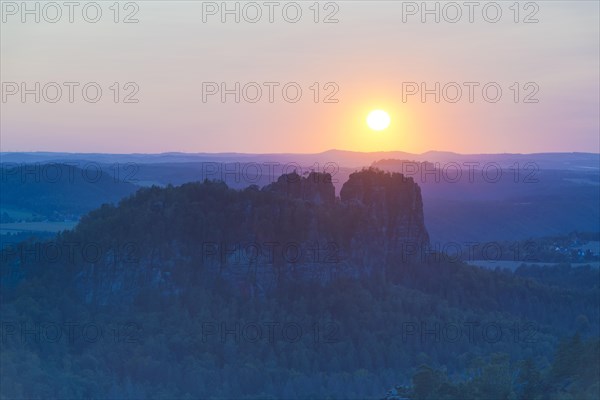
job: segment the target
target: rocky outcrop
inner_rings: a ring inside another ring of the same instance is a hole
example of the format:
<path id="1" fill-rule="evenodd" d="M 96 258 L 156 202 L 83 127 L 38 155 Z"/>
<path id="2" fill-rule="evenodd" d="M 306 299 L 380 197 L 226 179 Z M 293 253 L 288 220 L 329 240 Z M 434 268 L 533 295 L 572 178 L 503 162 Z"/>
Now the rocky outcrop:
<path id="1" fill-rule="evenodd" d="M 365 226 L 374 231 L 383 238 L 392 241 L 392 245 L 399 245 L 403 242 L 424 245 L 429 244 L 429 237 L 424 224 L 423 204 L 420 187 L 414 182 L 412 178 L 408 178 L 398 173 L 388 173 L 374 169 L 368 169 L 350 175 L 349 179 L 343 186 L 340 192 L 341 203 L 363 209 L 366 216 Z"/>
<path id="2" fill-rule="evenodd" d="M 255 186 L 239 192 L 217 182 L 192 183 L 176 187 L 142 189 L 116 207 L 105 206 L 85 216 L 75 230 L 60 235 L 57 246 L 67 249 L 75 243 L 82 252 L 65 251 L 62 258 L 37 263 L 34 269 L 51 270 L 73 282 L 77 291 L 86 302 L 96 304 L 125 304 L 152 290 L 166 296 L 176 296 L 199 285 L 227 284 L 237 292 L 255 296 L 267 293 L 282 283 L 308 281 L 324 285 L 338 277 L 358 277 L 381 273 L 409 262 L 418 262 L 429 240 L 425 227 L 420 189 L 416 183 L 400 174 L 368 169 L 351 175 L 336 199 L 330 175 L 315 173 L 302 177 L 295 173 L 284 175 L 275 182 L 259 191 Z M 16 251 L 4 265 L 26 276 L 27 268 Z"/>
<path id="3" fill-rule="evenodd" d="M 319 205 L 325 204 L 330 205 L 335 202 L 335 188 L 333 184 L 331 175 L 327 173 L 323 173 L 311 172 L 307 177 L 301 177 L 295 170 L 294 172 L 280 176 L 277 181 L 265 187 L 263 190 L 270 192 L 279 193 L 291 198 L 301 199 Z"/>

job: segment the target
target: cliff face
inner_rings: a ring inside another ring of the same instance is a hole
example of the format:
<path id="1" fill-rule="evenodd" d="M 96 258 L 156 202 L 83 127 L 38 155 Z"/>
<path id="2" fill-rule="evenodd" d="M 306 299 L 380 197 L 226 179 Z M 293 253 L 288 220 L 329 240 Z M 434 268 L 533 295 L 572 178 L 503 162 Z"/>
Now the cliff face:
<path id="1" fill-rule="evenodd" d="M 177 295 L 198 285 L 212 285 L 223 282 L 240 293 L 254 296 L 269 292 L 283 282 L 306 281 L 324 284 L 339 276 L 354 277 L 384 272 L 388 268 L 401 267 L 402 263 L 414 261 L 421 255 L 417 248 L 428 245 L 428 235 L 424 225 L 421 194 L 417 184 L 401 175 L 372 170 L 365 170 L 351 175 L 336 199 L 330 175 L 315 173 L 303 178 L 294 173 L 285 175 L 261 190 L 252 187 L 242 191 L 230 190 L 225 184 L 211 182 L 187 184 L 180 187 L 142 189 L 135 195 L 121 202 L 118 207 L 105 206 L 85 216 L 75 230 L 59 236 L 58 245 L 77 243 L 75 251 L 65 252 L 69 260 L 53 259 L 53 267 L 62 267 L 86 302 L 102 305 L 130 302 L 147 290 L 157 290 L 164 295 Z M 15 251 L 6 264 L 14 275 L 15 268 L 27 275 L 27 267 Z M 92 247 L 94 256 L 78 250 Z"/>
<path id="2" fill-rule="evenodd" d="M 291 198 L 301 199 L 319 205 L 325 204 L 330 205 L 335 202 L 335 189 L 332 182 L 332 178 L 330 174 L 312 172 L 306 177 L 302 177 L 295 172 L 283 175 L 279 177 L 277 181 L 265 187 L 264 190 L 268 192 L 272 192 L 281 194 Z"/>
<path id="3" fill-rule="evenodd" d="M 376 170 L 369 170 L 351 174 L 348 181 L 344 184 L 340 192 L 341 202 L 349 206 L 363 209 L 367 219 L 366 227 L 389 241 L 396 246 L 406 243 L 424 245 L 429 243 L 429 237 L 424 224 L 423 204 L 420 187 L 411 178 L 407 178 L 398 173 L 387 173 Z"/>
<path id="4" fill-rule="evenodd" d="M 413 180 L 398 173 L 389 173 L 371 169 L 351 174 L 348 180 L 343 186 L 336 204 L 335 191 L 330 174 L 312 173 L 306 177 L 301 177 L 295 173 L 283 175 L 273 184 L 267 186 L 262 190 L 283 195 L 288 198 L 300 199 L 315 204 L 339 208 L 344 218 L 350 219 L 362 227 L 352 230 L 353 239 L 367 243 L 376 238 L 380 245 L 389 245 L 388 251 L 396 250 L 403 245 L 425 245 L 429 243 L 429 237 L 424 224 L 423 204 L 420 187 Z"/>

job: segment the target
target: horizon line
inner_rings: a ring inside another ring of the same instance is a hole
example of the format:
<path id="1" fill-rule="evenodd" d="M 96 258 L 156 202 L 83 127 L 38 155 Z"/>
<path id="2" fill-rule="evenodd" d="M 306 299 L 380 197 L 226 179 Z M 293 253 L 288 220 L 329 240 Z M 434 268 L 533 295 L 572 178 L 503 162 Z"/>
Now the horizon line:
<path id="1" fill-rule="evenodd" d="M 304 152 L 300 153 L 286 152 L 269 152 L 261 153 L 228 151 L 216 152 L 198 152 L 168 151 L 155 153 L 131 152 L 120 153 L 116 152 L 92 152 L 60 151 L 46 151 L 42 150 L 26 151 L 0 151 L 0 155 L 19 154 L 51 154 L 74 155 L 115 155 L 124 156 L 128 155 L 143 156 L 182 155 L 245 155 L 249 156 L 270 155 L 319 155 L 333 152 L 362 154 L 393 153 L 401 153 L 409 155 L 417 155 L 421 156 L 433 153 L 442 154 L 447 154 L 463 156 L 482 155 L 530 155 L 553 154 L 587 154 L 600 155 L 600 151 L 596 152 L 588 151 L 545 151 L 524 153 L 520 152 L 505 152 L 491 153 L 487 152 L 475 153 L 460 153 L 452 151 L 442 150 L 430 150 L 420 153 L 415 153 L 399 150 L 360 151 L 337 149 L 334 148 L 318 152 Z"/>

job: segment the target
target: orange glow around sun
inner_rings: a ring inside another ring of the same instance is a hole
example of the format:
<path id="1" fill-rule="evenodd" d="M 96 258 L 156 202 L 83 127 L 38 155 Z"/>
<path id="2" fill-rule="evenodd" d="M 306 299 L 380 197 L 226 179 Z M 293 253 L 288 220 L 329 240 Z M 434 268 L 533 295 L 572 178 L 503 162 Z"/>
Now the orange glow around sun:
<path id="1" fill-rule="evenodd" d="M 399 105 L 392 101 L 382 101 L 380 102 L 357 104 L 347 108 L 339 116 L 337 121 L 343 121 L 340 125 L 336 136 L 339 136 L 336 141 L 346 143 L 347 150 L 367 152 L 384 151 L 415 151 L 419 141 L 416 136 L 417 132 L 415 121 L 410 109 L 404 105 Z"/>

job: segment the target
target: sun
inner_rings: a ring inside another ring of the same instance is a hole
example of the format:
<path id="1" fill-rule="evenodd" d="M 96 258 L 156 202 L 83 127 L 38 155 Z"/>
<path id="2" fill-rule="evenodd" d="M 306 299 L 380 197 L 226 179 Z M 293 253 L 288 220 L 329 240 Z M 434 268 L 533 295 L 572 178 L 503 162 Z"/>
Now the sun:
<path id="1" fill-rule="evenodd" d="M 372 130 L 379 131 L 386 129 L 389 126 L 391 119 L 388 113 L 382 110 L 374 110 L 369 113 L 366 120 L 368 125 Z"/>

